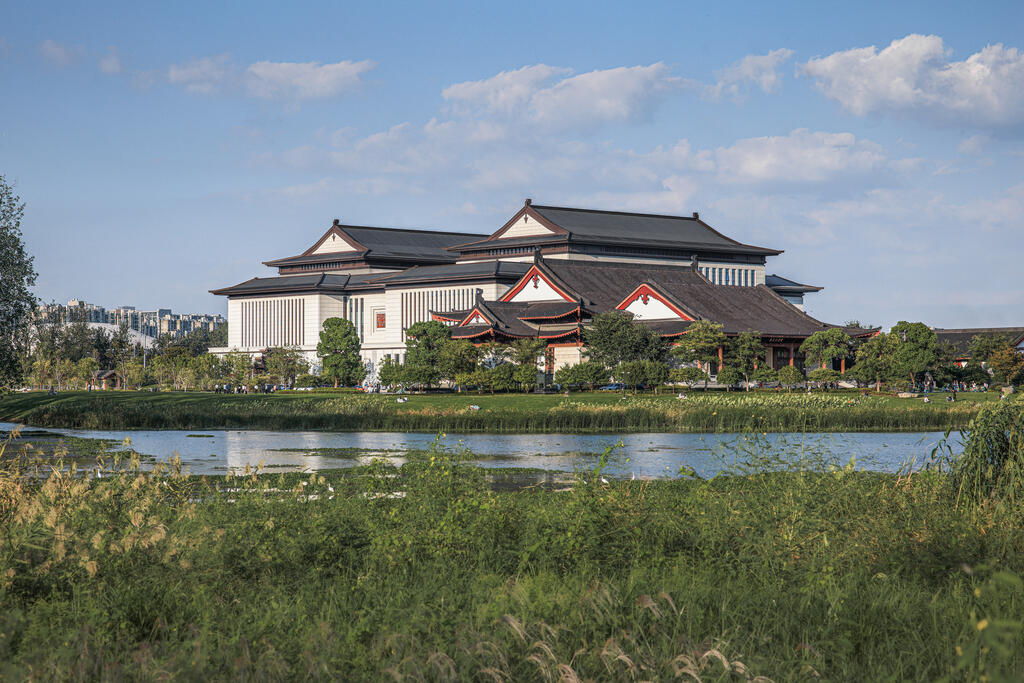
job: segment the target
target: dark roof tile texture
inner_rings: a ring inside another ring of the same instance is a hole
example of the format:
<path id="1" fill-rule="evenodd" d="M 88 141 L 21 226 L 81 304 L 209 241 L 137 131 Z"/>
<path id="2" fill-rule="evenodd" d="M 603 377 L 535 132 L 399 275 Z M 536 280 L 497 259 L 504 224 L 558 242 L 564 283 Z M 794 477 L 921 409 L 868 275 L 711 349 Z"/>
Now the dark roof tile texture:
<path id="1" fill-rule="evenodd" d="M 968 355 L 971 342 L 975 336 L 986 336 L 991 335 L 1000 337 L 1012 344 L 1019 344 L 1024 338 L 1024 327 L 991 327 L 987 328 L 961 328 L 951 329 L 935 328 L 935 332 L 940 343 L 950 343 L 956 351 L 964 357 Z"/>
<path id="2" fill-rule="evenodd" d="M 532 209 L 549 221 L 571 233 L 570 241 L 592 241 L 655 246 L 699 247 L 704 249 L 765 254 L 776 254 L 780 251 L 740 243 L 719 233 L 695 217 L 683 217 L 545 206 L 532 205 Z"/>

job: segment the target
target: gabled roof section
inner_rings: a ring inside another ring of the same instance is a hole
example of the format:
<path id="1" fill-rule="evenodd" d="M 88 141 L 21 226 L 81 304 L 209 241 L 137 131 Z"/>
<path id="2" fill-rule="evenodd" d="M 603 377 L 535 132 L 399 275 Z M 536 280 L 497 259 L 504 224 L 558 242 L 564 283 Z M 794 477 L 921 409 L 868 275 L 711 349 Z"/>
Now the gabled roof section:
<path id="1" fill-rule="evenodd" d="M 645 281 L 639 285 L 615 307 L 619 310 L 625 310 L 634 302 L 640 299 L 644 305 L 652 298 L 660 302 L 680 319 L 686 321 L 694 321 L 698 316 L 691 311 L 667 289 L 663 290 L 655 281 Z"/>
<path id="2" fill-rule="evenodd" d="M 566 282 L 548 267 L 546 262 L 539 253 L 535 253 L 534 263 L 518 282 L 500 297 L 499 302 L 512 302 L 516 296 L 531 284 L 536 287 L 542 281 L 559 296 L 567 302 L 575 302 L 584 300 L 579 290 Z"/>
<path id="3" fill-rule="evenodd" d="M 452 246 L 463 251 L 474 251 L 482 248 L 537 243 L 563 242 L 671 249 L 740 253 L 762 256 L 783 253 L 778 250 L 741 243 L 722 234 L 700 219 L 697 213 L 689 217 L 538 205 L 527 199 L 525 205 L 500 229 L 486 238 Z"/>
<path id="4" fill-rule="evenodd" d="M 347 225 L 342 224 L 337 220 L 316 243 L 300 255 L 267 261 L 265 265 L 278 267 L 337 260 L 370 259 L 424 264 L 441 263 L 453 263 L 455 258 L 447 247 L 481 236 L 473 233 Z"/>

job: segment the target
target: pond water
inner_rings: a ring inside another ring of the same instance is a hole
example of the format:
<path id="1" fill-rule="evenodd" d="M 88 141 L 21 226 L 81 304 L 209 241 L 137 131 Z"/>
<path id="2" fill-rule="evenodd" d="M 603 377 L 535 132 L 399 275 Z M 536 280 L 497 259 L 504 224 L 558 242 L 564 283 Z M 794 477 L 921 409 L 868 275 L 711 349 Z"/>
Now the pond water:
<path id="1" fill-rule="evenodd" d="M 472 451 L 471 461 L 487 468 L 533 468 L 565 472 L 594 468 L 606 447 L 619 443 L 605 470 L 609 476 L 647 478 L 678 476 L 681 467 L 691 468 L 704 477 L 756 458 L 760 463 L 804 457 L 845 465 L 854 457 L 858 468 L 894 472 L 906 467 L 921 468 L 944 436 L 942 432 L 908 433 L 820 433 L 798 434 L 772 433 L 764 435 L 658 433 L 630 434 L 448 434 L 439 442 L 447 449 Z M 381 456 L 401 465 L 408 450 L 430 449 L 437 435 L 428 433 L 347 432 L 285 432 L 242 430 L 208 430 L 114 431 L 45 429 L 51 433 L 95 439 L 130 440 L 132 449 L 162 461 L 176 454 L 192 474 L 220 474 L 262 464 L 271 471 L 310 471 L 347 467 Z M 959 436 L 951 434 L 948 445 L 956 455 L 963 450 Z M 1 431 L 8 431 L 16 425 L 0 422 Z"/>

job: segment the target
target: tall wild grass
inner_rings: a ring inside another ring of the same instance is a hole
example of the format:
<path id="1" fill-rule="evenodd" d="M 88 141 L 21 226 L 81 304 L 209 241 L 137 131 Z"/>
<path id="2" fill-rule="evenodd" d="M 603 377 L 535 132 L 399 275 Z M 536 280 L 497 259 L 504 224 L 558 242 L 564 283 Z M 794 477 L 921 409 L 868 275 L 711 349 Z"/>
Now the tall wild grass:
<path id="1" fill-rule="evenodd" d="M 733 456 L 725 473 L 708 480 L 608 481 L 601 469 L 579 472 L 571 489 L 494 492 L 463 454 L 439 447 L 397 470 L 382 461 L 347 473 L 189 477 L 175 465 L 141 471 L 131 454 L 85 471 L 32 459 L 16 440 L 0 454 L 0 675 L 1 679 L 88 679 L 539 680 L 742 680 L 1017 679 L 1024 670 L 1024 644 L 1020 628 L 1024 602 L 1024 515 L 1005 478 L 986 478 L 979 489 L 962 473 L 967 464 L 889 476 L 859 471 L 855 462 L 825 462 L 806 454 L 786 461 L 766 460 L 756 447 Z M 1019 417 L 1004 423 L 1001 414 L 978 419 L 966 450 L 998 461 L 1000 428 L 1018 429 Z"/>
<path id="2" fill-rule="evenodd" d="M 684 400 L 646 397 L 623 397 L 611 404 L 564 398 L 536 408 L 528 397 L 512 396 L 507 403 L 487 402 L 477 411 L 465 400 L 451 401 L 434 397 L 404 405 L 396 404 L 394 397 L 358 395 L 331 397 L 222 396 L 213 394 L 162 396 L 104 394 L 97 392 L 53 400 L 15 397 L 0 403 L 0 417 L 37 426 L 94 429 L 180 429 L 247 428 L 277 430 L 419 431 L 551 433 L 607 432 L 882 431 L 928 431 L 964 428 L 978 411 L 977 403 L 965 402 L 938 406 L 870 397 L 812 394 L 694 395 Z"/>

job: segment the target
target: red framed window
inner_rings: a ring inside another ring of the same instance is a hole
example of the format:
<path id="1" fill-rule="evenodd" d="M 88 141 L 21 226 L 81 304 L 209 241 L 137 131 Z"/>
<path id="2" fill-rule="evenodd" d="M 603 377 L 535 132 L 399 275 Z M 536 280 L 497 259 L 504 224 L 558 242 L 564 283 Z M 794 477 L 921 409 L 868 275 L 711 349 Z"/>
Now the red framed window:
<path id="1" fill-rule="evenodd" d="M 386 312 L 377 312 L 375 316 L 375 325 L 376 329 L 386 329 Z"/>

